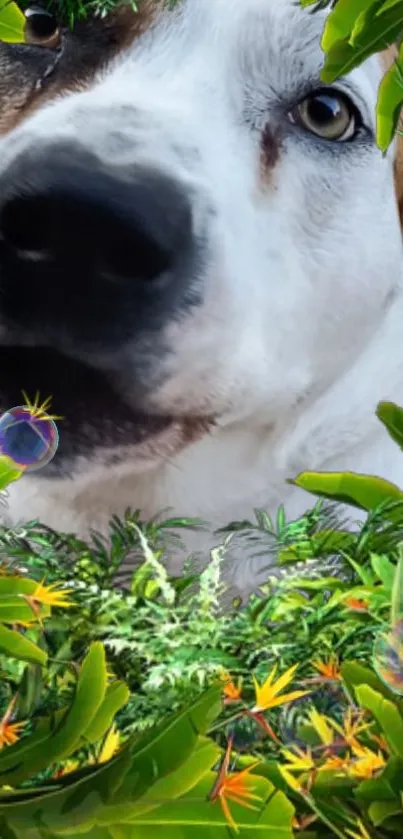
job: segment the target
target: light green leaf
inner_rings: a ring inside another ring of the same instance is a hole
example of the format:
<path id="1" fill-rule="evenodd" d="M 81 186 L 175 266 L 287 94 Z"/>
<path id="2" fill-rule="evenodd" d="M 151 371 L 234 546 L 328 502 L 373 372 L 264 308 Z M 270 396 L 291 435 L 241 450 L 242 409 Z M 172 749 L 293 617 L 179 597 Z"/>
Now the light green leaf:
<path id="1" fill-rule="evenodd" d="M 14 2 L 2 2 L 0 5 L 0 41 L 11 43 L 20 43 L 25 41 L 25 18 L 19 6 Z"/>
<path id="2" fill-rule="evenodd" d="M 334 8 L 330 13 L 327 19 L 324 30 L 321 43 L 322 49 L 327 53 L 333 47 L 336 42 L 347 39 L 350 37 L 357 19 L 373 5 L 374 0 L 338 0 Z"/>
<path id="3" fill-rule="evenodd" d="M 22 471 L 17 469 L 13 461 L 5 455 L 0 455 L 0 491 L 6 489 L 9 484 L 21 477 Z M 1 34 L 1 27 L 0 32 Z"/>
<path id="4" fill-rule="evenodd" d="M 316 495 L 354 506 L 368 511 L 374 509 L 387 500 L 403 500 L 403 492 L 395 485 L 381 478 L 349 472 L 301 472 L 296 478 L 288 482 Z"/>
<path id="5" fill-rule="evenodd" d="M 396 565 L 391 562 L 386 556 L 373 554 L 371 556 L 371 564 L 374 571 L 383 584 L 387 592 L 391 595 L 396 573 Z"/>
<path id="6" fill-rule="evenodd" d="M 396 800 L 395 802 L 387 801 L 376 801 L 371 804 L 368 811 L 369 816 L 374 825 L 377 826 L 381 825 L 387 819 L 392 816 L 401 815 L 403 820 L 403 809 L 401 803 Z"/>
<path id="7" fill-rule="evenodd" d="M 324 67 L 320 78 L 326 83 L 331 84 L 338 78 L 347 74 L 360 65 L 369 57 L 375 53 L 383 50 L 388 46 L 394 43 L 401 33 L 403 24 L 402 10 L 400 5 L 386 10 L 383 14 L 376 17 L 372 9 L 373 3 L 371 3 L 371 7 L 367 14 L 367 20 L 360 33 L 360 43 L 352 44 L 347 40 L 337 40 L 327 53 Z"/>
<path id="8" fill-rule="evenodd" d="M 47 660 L 47 654 L 36 645 L 19 632 L 12 630 L 0 625 L 0 652 L 18 660 L 45 665 Z"/>
<path id="9" fill-rule="evenodd" d="M 150 813 L 141 815 L 132 825 L 120 825 L 112 830 L 112 835 L 118 839 L 155 839 L 156 835 L 162 839 L 210 839 L 227 839 L 234 834 L 229 826 L 218 801 L 213 804 L 207 800 L 216 779 L 216 774 L 210 772 L 189 793 L 178 800 L 162 805 Z M 291 825 L 294 814 L 294 808 L 283 792 L 276 790 L 268 780 L 255 774 L 251 778 L 254 793 L 261 798 L 261 803 L 255 801 L 251 802 L 257 809 L 251 810 L 234 803 L 230 802 L 230 810 L 239 829 L 239 839 L 251 839 L 260 835 L 264 839 L 294 839 Z"/>
<path id="10" fill-rule="evenodd" d="M 39 603 L 36 612 L 20 595 L 12 596 L 14 595 L 4 596 L 0 596 L 0 623 L 7 623 L 11 624 L 24 623 L 37 623 L 39 618 L 43 618 L 49 616 L 51 611 L 49 606 Z"/>
<path id="11" fill-rule="evenodd" d="M 403 409 L 391 402 L 380 402 L 377 407 L 376 412 L 376 416 L 384 425 L 391 438 L 396 442 L 403 451 Z M 400 78 L 400 67 L 403 67 L 403 63 L 400 64 L 401 58 L 399 53 L 399 95 L 403 98 L 403 76 Z M 387 114 L 390 104 L 385 103 L 385 114 Z M 386 74 L 381 84 L 381 88 L 385 79 L 388 74 Z M 381 106 L 378 98 L 378 111 Z"/>
<path id="12" fill-rule="evenodd" d="M 217 761 L 220 754 L 220 749 L 215 743 L 207 738 L 200 738 L 194 750 L 185 761 L 174 771 L 156 781 L 142 797 L 119 807 L 119 819 L 123 822 L 132 822 L 160 806 L 163 802 L 169 802 L 183 796 L 195 787 L 212 768 Z M 96 822 L 101 826 L 111 824 L 111 813 L 114 809 L 112 804 L 111 808 L 106 807 Z"/>
<path id="13" fill-rule="evenodd" d="M 48 767 L 54 762 L 62 760 L 72 754 L 79 745 L 84 732 L 89 726 L 104 698 L 106 689 L 106 671 L 105 652 L 102 643 L 97 642 L 92 644 L 81 668 L 77 683 L 76 693 L 71 706 L 47 739 L 39 744 L 34 743 L 31 748 L 25 751 L 24 758 L 6 772 L 0 775 L 0 785 L 17 786 L 34 775 Z"/>
<path id="14" fill-rule="evenodd" d="M 83 735 L 84 740 L 88 743 L 96 743 L 103 737 L 110 728 L 117 713 L 128 701 L 130 697 L 130 692 L 127 686 L 121 681 L 115 681 L 108 687 L 103 701 Z"/>
<path id="15" fill-rule="evenodd" d="M 360 685 L 356 690 L 356 694 L 359 704 L 364 708 L 370 711 L 377 721 L 380 726 L 393 753 L 398 757 L 403 758 L 403 719 L 394 703 L 384 697 L 368 685 Z"/>

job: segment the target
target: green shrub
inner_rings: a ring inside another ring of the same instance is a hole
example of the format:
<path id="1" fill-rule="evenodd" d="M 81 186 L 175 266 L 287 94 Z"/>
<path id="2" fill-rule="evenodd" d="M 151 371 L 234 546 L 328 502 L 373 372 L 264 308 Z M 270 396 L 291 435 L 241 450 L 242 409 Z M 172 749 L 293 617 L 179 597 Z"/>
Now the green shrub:
<path id="1" fill-rule="evenodd" d="M 264 512 L 257 512 L 255 522 L 231 523 L 201 576 L 192 575 L 191 564 L 182 578 L 169 578 L 164 567 L 164 551 L 172 528 L 198 526 L 197 521 L 173 520 L 144 524 L 134 512 L 111 522 L 109 540 L 94 534 L 89 544 L 67 534 L 58 534 L 35 522 L 12 530 L 0 529 L 0 642 L 1 646 L 0 725 L 0 835 L 6 839 L 48 839 L 79 834 L 90 839 L 146 839 L 156 835 L 174 839 L 198 836 L 255 835 L 308 839 L 392 839 L 401 835 L 403 788 L 403 542 L 401 532 L 403 512 L 399 489 L 369 475 L 303 473 L 295 482 L 332 500 L 348 501 L 368 510 L 366 523 L 347 532 L 321 500 L 298 521 L 288 523 L 281 509 L 274 524 Z M 276 552 L 285 572 L 244 603 L 235 602 L 224 612 L 220 604 L 226 545 L 234 532 L 261 551 Z M 377 414 L 399 446 L 403 439 L 403 410 L 383 403 Z M 127 591 L 115 590 L 113 580 L 129 557 L 136 560 Z M 21 477 L 0 457 L 0 482 Z"/>

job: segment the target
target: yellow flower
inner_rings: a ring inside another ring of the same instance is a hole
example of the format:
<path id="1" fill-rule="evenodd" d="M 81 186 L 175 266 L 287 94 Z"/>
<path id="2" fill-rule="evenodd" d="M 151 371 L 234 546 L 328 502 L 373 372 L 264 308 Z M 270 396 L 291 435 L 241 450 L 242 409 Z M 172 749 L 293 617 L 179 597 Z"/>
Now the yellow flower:
<path id="1" fill-rule="evenodd" d="M 307 717 L 320 738 L 321 741 L 324 745 L 329 746 L 333 743 L 334 738 L 334 734 L 332 729 L 328 723 L 327 717 L 319 713 L 316 709 L 312 709 Z"/>
<path id="2" fill-rule="evenodd" d="M 37 586 L 31 595 L 24 595 L 26 600 L 32 607 L 34 612 L 37 613 L 37 605 L 42 604 L 54 607 L 60 607 L 67 608 L 75 605 L 68 599 L 68 595 L 73 589 L 57 589 L 57 583 L 54 583 L 48 586 L 44 586 L 43 581 L 37 585 Z"/>
<path id="3" fill-rule="evenodd" d="M 329 681 L 339 681 L 341 677 L 340 669 L 338 659 L 336 656 L 333 655 L 326 661 L 319 659 L 312 661 L 313 667 L 320 673 L 324 680 Z"/>
<path id="4" fill-rule="evenodd" d="M 288 669 L 280 678 L 275 681 L 277 666 L 273 668 L 263 685 L 260 686 L 254 676 L 253 679 L 256 698 L 256 704 L 252 710 L 252 713 L 258 713 L 292 701 L 306 695 L 309 691 L 301 690 L 297 690 L 290 693 L 281 695 L 281 691 L 290 684 L 297 669 L 298 664 Z"/>
<path id="5" fill-rule="evenodd" d="M 358 832 L 355 830 L 347 829 L 346 834 L 353 839 L 372 839 L 372 838 L 361 819 L 357 818 L 356 823 L 358 828 Z"/>
<path id="6" fill-rule="evenodd" d="M 261 797 L 254 794 L 254 787 L 248 787 L 247 782 L 251 780 L 249 774 L 258 764 L 261 761 L 257 761 L 240 772 L 234 773 L 228 773 L 228 769 L 232 747 L 232 738 L 228 741 L 228 745 L 218 775 L 217 779 L 209 796 L 210 801 L 214 804 L 217 800 L 220 802 L 223 813 L 229 825 L 238 833 L 239 829 L 232 815 L 228 802 L 231 801 L 252 810 L 257 810 L 258 808 L 250 803 L 250 801 L 262 801 Z"/>
<path id="7" fill-rule="evenodd" d="M 362 722 L 363 716 L 362 712 L 355 714 L 355 718 L 351 707 L 349 707 L 344 717 L 342 727 L 336 722 L 332 720 L 331 723 L 335 731 L 341 735 L 346 744 L 351 747 L 360 745 L 357 741 L 357 735 L 368 729 L 370 725 Z"/>
<path id="8" fill-rule="evenodd" d="M 114 755 L 118 749 L 120 744 L 120 734 L 116 727 L 115 723 L 109 731 L 106 737 L 98 757 L 98 763 L 104 763 L 110 760 Z"/>
<path id="9" fill-rule="evenodd" d="M 300 779 L 295 778 L 290 770 L 283 766 L 278 766 L 279 770 L 284 779 L 289 786 L 294 791 L 298 793 L 302 793 L 304 789 L 303 785 Z"/>
<path id="10" fill-rule="evenodd" d="M 360 779 L 371 779 L 376 773 L 384 768 L 386 763 L 384 757 L 380 752 L 376 753 L 368 748 L 355 743 L 351 746 L 356 759 L 351 762 L 348 771 L 351 776 Z"/>
<path id="11" fill-rule="evenodd" d="M 315 769 L 315 763 L 312 756 L 311 750 L 309 749 L 305 752 L 298 747 L 294 747 L 294 751 L 287 749 L 281 749 L 282 753 L 288 762 L 283 768 L 290 772 L 297 771 L 305 772 Z"/>
<path id="12" fill-rule="evenodd" d="M 53 778 L 57 779 L 69 774 L 75 771 L 80 768 L 80 763 L 76 760 L 66 760 L 60 768 L 53 774 Z"/>

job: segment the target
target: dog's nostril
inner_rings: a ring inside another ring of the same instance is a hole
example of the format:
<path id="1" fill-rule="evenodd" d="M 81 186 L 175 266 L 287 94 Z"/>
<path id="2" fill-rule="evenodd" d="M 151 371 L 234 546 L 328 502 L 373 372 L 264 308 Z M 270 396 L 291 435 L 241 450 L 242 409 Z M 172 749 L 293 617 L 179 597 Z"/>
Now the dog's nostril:
<path id="1" fill-rule="evenodd" d="M 56 271 L 85 272 L 89 282 L 95 276 L 110 282 L 132 280 L 148 282 L 164 276 L 175 268 L 176 262 L 192 237 L 192 222 L 189 200 L 178 185 L 166 176 L 153 172 L 143 172 L 135 179 L 130 171 L 125 179 L 95 168 L 85 172 L 73 166 L 49 167 L 45 174 L 30 179 L 26 191 L 12 196 L 0 206 L 0 239 L 8 248 L 12 258 L 27 261 L 46 261 L 52 263 Z"/>
<path id="2" fill-rule="evenodd" d="M 118 229 L 110 229 L 98 254 L 98 266 L 101 273 L 112 280 L 117 279 L 133 279 L 140 278 L 146 281 L 154 279 L 165 273 L 172 267 L 174 255 L 143 233 L 135 230 L 126 230 L 123 226 Z"/>
<path id="3" fill-rule="evenodd" d="M 49 250 L 51 243 L 49 239 L 49 225 L 50 219 L 46 199 L 26 197 L 15 197 L 5 204 L 0 214 L 0 230 L 3 241 L 16 250 L 22 253 L 27 252 L 41 252 Z"/>

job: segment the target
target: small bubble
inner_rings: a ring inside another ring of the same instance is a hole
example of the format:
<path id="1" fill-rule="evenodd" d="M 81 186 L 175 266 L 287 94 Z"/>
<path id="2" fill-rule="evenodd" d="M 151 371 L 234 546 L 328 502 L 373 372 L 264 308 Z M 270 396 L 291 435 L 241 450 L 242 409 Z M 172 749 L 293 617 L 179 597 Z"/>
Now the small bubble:
<path id="1" fill-rule="evenodd" d="M 59 438 L 57 427 L 53 419 L 43 411 L 39 413 L 32 410 L 27 406 L 17 406 L 9 410 L 0 416 L 0 453 L 10 458 L 16 466 L 25 472 L 35 471 L 42 468 L 52 460 L 58 448 Z"/>

